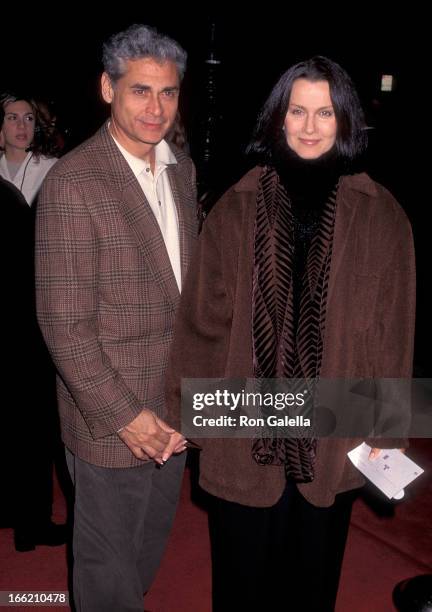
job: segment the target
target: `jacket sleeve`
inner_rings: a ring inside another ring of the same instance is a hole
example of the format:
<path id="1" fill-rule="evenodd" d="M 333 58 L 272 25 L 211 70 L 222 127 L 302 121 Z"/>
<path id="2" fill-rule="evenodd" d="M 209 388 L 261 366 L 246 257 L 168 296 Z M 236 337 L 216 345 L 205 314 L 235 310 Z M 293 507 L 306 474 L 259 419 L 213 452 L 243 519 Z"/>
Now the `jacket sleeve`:
<path id="1" fill-rule="evenodd" d="M 55 174 L 48 177 L 43 186 L 38 203 L 36 225 L 36 293 L 38 320 L 47 345 L 59 374 L 86 422 L 94 439 L 100 438 L 114 433 L 133 420 L 142 408 L 136 398 L 104 352 L 98 339 L 98 250 L 93 221 L 78 185 L 67 178 Z"/>
<path id="2" fill-rule="evenodd" d="M 381 437 L 367 441 L 370 445 L 380 448 L 406 447 L 410 423 L 411 385 L 414 345 L 415 317 L 415 258 L 413 240 L 410 224 L 401 209 L 397 207 L 397 213 L 393 226 L 392 241 L 388 251 L 389 258 L 380 283 L 375 331 L 377 340 L 378 353 L 375 363 L 384 364 L 386 369 L 375 373 L 378 380 L 376 397 L 378 409 L 376 427 Z"/>
<path id="3" fill-rule="evenodd" d="M 167 372 L 166 385 L 167 419 L 169 424 L 179 430 L 181 426 L 181 378 L 206 378 L 223 377 L 230 336 L 232 313 L 232 302 L 227 292 L 223 271 L 223 218 L 218 204 L 212 211 L 205 222 L 184 284 L 175 326 L 174 339 L 171 349 Z"/>

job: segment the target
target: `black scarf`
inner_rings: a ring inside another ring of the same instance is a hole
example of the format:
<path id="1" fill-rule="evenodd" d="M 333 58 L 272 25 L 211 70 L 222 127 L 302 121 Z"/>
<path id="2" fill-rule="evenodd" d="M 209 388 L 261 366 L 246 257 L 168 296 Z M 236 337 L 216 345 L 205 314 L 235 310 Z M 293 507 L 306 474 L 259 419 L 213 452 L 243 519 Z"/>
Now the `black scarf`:
<path id="1" fill-rule="evenodd" d="M 315 160 L 303 160 L 285 146 L 285 150 L 275 155 L 273 166 L 266 167 L 261 175 L 258 193 L 255 230 L 252 327 L 253 331 L 254 373 L 256 379 L 293 378 L 315 379 L 319 374 L 321 363 L 327 292 L 334 229 L 336 187 L 342 170 L 341 164 L 333 150 Z M 287 474 L 297 481 L 306 482 L 313 480 L 316 445 L 316 439 L 302 437 L 300 430 L 295 438 L 266 437 L 255 441 L 252 450 L 254 459 L 261 464 L 285 464 Z M 295 393 L 297 389 L 290 387 L 290 391 Z"/>

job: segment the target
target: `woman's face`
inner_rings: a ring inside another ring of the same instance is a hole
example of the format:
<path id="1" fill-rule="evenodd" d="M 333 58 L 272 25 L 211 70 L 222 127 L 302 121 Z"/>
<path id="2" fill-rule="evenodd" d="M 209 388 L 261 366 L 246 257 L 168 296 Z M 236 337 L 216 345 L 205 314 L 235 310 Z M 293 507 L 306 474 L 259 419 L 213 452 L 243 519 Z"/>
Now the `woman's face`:
<path id="1" fill-rule="evenodd" d="M 27 149 L 32 143 L 34 138 L 35 122 L 35 118 L 33 110 L 30 104 L 22 99 L 14 102 L 10 102 L 5 105 L 4 110 L 5 115 L 1 130 L 2 140 L 2 144 L 6 152 L 11 148 L 22 150 Z"/>
<path id="2" fill-rule="evenodd" d="M 336 142 L 337 126 L 335 114 L 330 95 L 329 85 L 327 81 L 318 81 L 314 82 L 301 78 L 295 80 L 292 88 L 287 112 L 284 123 L 284 129 L 288 146 L 300 157 L 306 159 L 316 159 L 331 149 Z"/>

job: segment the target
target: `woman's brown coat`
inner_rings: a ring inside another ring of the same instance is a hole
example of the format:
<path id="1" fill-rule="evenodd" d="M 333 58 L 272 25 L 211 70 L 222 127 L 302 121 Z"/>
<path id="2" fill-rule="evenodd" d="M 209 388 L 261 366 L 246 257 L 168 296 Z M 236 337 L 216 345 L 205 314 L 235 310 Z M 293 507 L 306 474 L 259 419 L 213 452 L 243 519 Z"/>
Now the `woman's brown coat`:
<path id="1" fill-rule="evenodd" d="M 337 195 L 337 207 L 324 336 L 321 378 L 410 377 L 413 352 L 415 297 L 415 266 L 411 229 L 405 214 L 389 192 L 364 174 L 343 177 Z M 168 375 L 167 397 L 170 423 L 180 425 L 180 378 L 253 377 L 251 317 L 254 232 L 257 187 L 261 169 L 255 167 L 225 194 L 206 220 L 182 295 Z M 200 485 L 211 494 L 246 505 L 261 507 L 275 505 L 285 486 L 284 467 L 258 466 L 251 457 L 251 439 L 200 439 Z M 361 486 L 363 480 L 346 455 L 361 439 L 319 439 L 314 481 L 298 486 L 304 497 L 316 506 L 330 506 L 337 493 Z M 399 445 L 401 441 L 382 439 L 373 445 L 386 448 Z"/>

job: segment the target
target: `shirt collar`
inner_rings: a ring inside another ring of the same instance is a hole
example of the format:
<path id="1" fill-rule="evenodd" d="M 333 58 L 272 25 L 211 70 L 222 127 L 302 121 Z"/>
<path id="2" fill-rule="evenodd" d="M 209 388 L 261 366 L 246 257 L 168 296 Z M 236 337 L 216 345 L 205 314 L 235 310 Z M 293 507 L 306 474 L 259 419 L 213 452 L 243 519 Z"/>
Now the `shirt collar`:
<path id="1" fill-rule="evenodd" d="M 155 176 L 159 170 L 164 168 L 170 164 L 177 164 L 177 161 L 168 144 L 165 140 L 161 140 L 155 147 Z M 133 155 L 129 152 L 112 136 L 111 132 L 109 132 L 120 151 L 125 158 L 135 176 L 138 177 L 149 165 L 149 163 Z"/>

